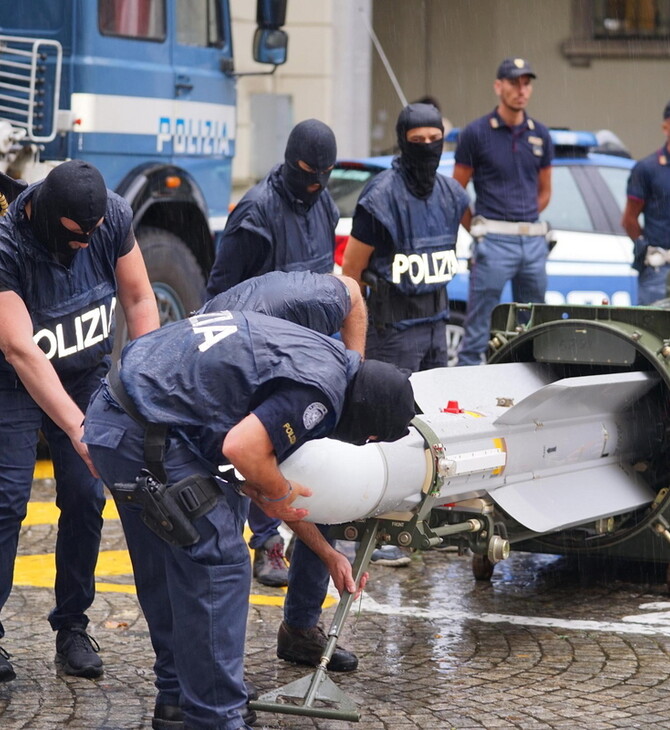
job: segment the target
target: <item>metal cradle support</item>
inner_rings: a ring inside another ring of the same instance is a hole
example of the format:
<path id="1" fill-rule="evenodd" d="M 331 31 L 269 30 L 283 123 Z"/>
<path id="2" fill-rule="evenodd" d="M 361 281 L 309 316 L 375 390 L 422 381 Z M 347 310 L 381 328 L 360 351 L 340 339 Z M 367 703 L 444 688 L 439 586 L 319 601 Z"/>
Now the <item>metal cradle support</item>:
<path id="1" fill-rule="evenodd" d="M 334 651 L 345 621 L 353 604 L 353 594 L 345 592 L 341 597 L 327 635 L 328 639 L 319 664 L 313 673 L 262 695 L 249 705 L 255 710 L 276 713 L 317 717 L 358 722 L 360 717 L 355 704 L 328 676 L 327 668 Z M 353 566 L 352 571 L 357 585 L 368 566 L 375 547 L 379 521 L 375 519 L 367 520 Z"/>

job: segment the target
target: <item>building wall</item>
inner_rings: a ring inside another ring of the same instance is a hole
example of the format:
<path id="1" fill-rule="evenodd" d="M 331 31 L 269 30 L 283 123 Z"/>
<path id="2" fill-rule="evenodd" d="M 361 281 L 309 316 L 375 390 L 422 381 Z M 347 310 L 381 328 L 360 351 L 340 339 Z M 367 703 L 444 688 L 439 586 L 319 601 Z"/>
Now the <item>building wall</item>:
<path id="1" fill-rule="evenodd" d="M 288 127 L 306 118 L 318 118 L 331 126 L 336 134 L 339 156 L 360 156 L 368 153 L 371 70 L 370 46 L 361 13 L 371 18 L 371 0 L 289 0 L 284 30 L 289 34 L 287 63 L 277 68 L 273 75 L 239 77 L 238 84 L 237 150 L 233 168 L 234 181 L 238 188 L 243 188 L 254 182 L 252 161 L 255 130 L 251 112 L 251 95 L 260 93 L 286 95 L 290 98 L 292 119 Z M 255 3 L 250 0 L 231 0 L 236 72 L 266 71 L 267 67 L 254 63 L 252 57 L 252 41 L 255 28 Z M 279 128 L 274 159 L 268 159 L 267 170 L 282 158 L 288 129 Z M 267 134 L 268 120 L 263 119 L 262 128 Z"/>
<path id="2" fill-rule="evenodd" d="M 492 88 L 498 63 L 507 56 L 524 56 L 530 61 L 538 76 L 529 108 L 531 114 L 550 126 L 566 126 L 575 129 L 611 129 L 625 142 L 634 157 L 644 156 L 661 145 L 663 138 L 660 131 L 662 109 L 670 98 L 670 60 L 666 58 L 593 58 L 587 67 L 573 66 L 561 51 L 562 43 L 572 37 L 573 14 L 580 4 L 571 0 L 465 0 L 375 0 L 373 12 L 374 27 L 408 101 L 429 93 L 440 100 L 443 114 L 456 126 L 461 126 L 494 108 L 497 102 Z M 376 51 L 372 66 L 372 112 L 371 146 L 374 153 L 386 150 L 394 144 L 394 123 L 401 105 Z"/>

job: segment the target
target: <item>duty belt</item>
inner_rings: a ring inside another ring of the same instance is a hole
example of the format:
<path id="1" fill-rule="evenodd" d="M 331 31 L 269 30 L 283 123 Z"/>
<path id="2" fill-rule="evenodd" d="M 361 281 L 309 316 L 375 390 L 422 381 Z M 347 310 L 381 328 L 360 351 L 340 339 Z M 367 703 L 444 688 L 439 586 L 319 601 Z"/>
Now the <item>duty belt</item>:
<path id="1" fill-rule="evenodd" d="M 534 222 L 535 223 L 492 220 L 487 219 L 482 216 L 477 216 L 473 218 L 470 229 L 471 235 L 477 239 L 482 237 L 489 233 L 507 235 L 544 236 L 549 232 L 549 226 L 546 221 Z"/>

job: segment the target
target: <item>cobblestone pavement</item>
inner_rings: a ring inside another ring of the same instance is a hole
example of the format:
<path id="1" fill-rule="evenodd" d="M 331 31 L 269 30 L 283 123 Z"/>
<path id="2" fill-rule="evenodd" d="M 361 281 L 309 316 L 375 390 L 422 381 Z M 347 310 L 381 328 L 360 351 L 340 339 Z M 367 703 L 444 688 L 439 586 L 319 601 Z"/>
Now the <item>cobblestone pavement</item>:
<path id="1" fill-rule="evenodd" d="M 334 682 L 356 702 L 362 716 L 359 723 L 260 713 L 257 727 L 269 729 L 366 730 L 397 730 L 467 728 L 590 728 L 670 728 L 670 605 L 663 575 L 643 566 L 592 572 L 563 558 L 518 553 L 497 568 L 491 583 L 474 582 L 467 556 L 433 552 L 415 557 L 408 569 L 373 567 L 370 590 L 348 620 L 341 643 L 357 651 L 361 668 L 351 675 L 333 675 Z M 19 582 L 1 616 L 8 634 L 1 644 L 12 654 L 18 679 L 0 686 L 0 729 L 5 730 L 112 730 L 149 728 L 154 698 L 149 641 L 127 571 L 119 520 L 106 520 L 97 599 L 91 612 L 91 632 L 101 644 L 106 674 L 97 682 L 63 676 L 54 665 L 54 637 L 45 619 L 52 605 L 52 591 L 44 586 L 43 569 L 50 564 L 56 527 L 38 521 L 23 528 Z M 309 673 L 274 658 L 274 640 L 281 613 L 280 606 L 262 604 L 282 597 L 282 590 L 254 587 L 248 624 L 247 675 L 265 692 Z M 36 484 L 35 500 L 51 499 L 48 481 Z"/>

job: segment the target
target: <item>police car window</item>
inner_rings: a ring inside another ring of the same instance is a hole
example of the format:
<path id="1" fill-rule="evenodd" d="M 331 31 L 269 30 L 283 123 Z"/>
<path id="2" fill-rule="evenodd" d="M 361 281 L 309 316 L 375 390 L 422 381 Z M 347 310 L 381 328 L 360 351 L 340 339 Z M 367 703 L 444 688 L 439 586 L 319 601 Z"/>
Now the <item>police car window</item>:
<path id="1" fill-rule="evenodd" d="M 221 26 L 218 13 L 218 3 L 214 0 L 180 0 L 176 3 L 177 15 L 177 42 L 183 45 L 206 47 L 222 45 Z"/>
<path id="2" fill-rule="evenodd" d="M 332 172 L 328 184 L 328 189 L 332 196 L 339 210 L 341 218 L 351 218 L 353 216 L 358 198 L 363 188 L 367 182 L 375 173 L 369 170 L 361 169 L 351 169 L 335 168 Z"/>
<path id="3" fill-rule="evenodd" d="M 627 183 L 631 170 L 627 168 L 603 167 L 599 167 L 598 171 L 612 194 L 620 210 L 623 211 L 626 203 L 626 195 Z"/>
<path id="4" fill-rule="evenodd" d="M 548 221 L 554 229 L 582 231 L 590 232 L 594 231 L 594 226 L 585 201 L 568 166 L 553 165 L 552 170 L 552 191 L 550 203 L 540 216 L 542 220 Z"/>
<path id="5" fill-rule="evenodd" d="M 100 34 L 107 35 L 158 41 L 164 40 L 166 35 L 165 12 L 165 0 L 98 0 L 99 22 Z"/>

